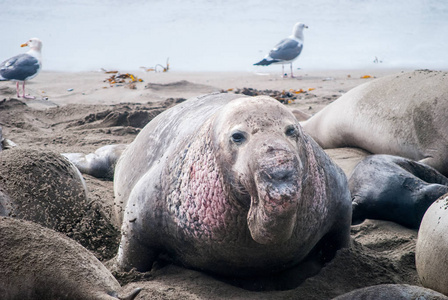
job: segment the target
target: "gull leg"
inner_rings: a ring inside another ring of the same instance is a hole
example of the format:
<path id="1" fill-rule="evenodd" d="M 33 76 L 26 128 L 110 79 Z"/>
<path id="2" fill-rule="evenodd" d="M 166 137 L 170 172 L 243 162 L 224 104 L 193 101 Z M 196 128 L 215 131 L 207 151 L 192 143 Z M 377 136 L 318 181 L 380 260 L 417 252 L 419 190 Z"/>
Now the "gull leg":
<path id="1" fill-rule="evenodd" d="M 292 62 L 290 63 L 290 67 L 291 73 L 290 74 L 291 78 L 294 78 L 293 71 L 293 69 Z"/>
<path id="2" fill-rule="evenodd" d="M 287 76 L 284 71 L 284 64 L 282 64 L 282 76 L 283 78 L 287 77 Z"/>
<path id="3" fill-rule="evenodd" d="M 28 99 L 36 99 L 34 98 L 36 97 L 32 96 L 25 95 L 25 81 L 23 81 L 23 98 Z"/>
<path id="4" fill-rule="evenodd" d="M 19 87 L 19 83 L 17 80 L 16 85 L 16 87 L 17 97 L 20 98 Z"/>

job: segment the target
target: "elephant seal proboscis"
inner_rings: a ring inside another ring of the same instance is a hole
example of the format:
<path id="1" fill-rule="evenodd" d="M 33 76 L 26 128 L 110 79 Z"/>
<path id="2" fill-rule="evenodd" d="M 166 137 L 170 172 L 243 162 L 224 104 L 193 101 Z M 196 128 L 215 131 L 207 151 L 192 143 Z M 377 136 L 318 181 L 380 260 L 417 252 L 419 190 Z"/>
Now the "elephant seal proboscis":
<path id="1" fill-rule="evenodd" d="M 433 168 L 421 163 L 397 156 L 385 155 L 370 155 L 357 164 L 349 178 L 348 182 L 352 198 L 353 213 L 352 218 L 353 224 L 358 224 L 367 219 L 378 219 L 392 221 L 407 227 L 417 229 L 428 207 L 441 196 L 448 192 L 448 179 Z"/>
<path id="2" fill-rule="evenodd" d="M 114 186 L 118 216 L 123 218 L 122 237 L 118 255 L 118 266 L 126 271 L 132 268 L 142 271 L 148 270 L 160 252 L 166 252 L 182 265 L 226 276 L 250 276 L 254 274 L 276 272 L 292 267 L 313 253 L 333 254 L 339 248 L 348 246 L 351 217 L 351 203 L 345 175 L 301 128 L 293 114 L 279 102 L 269 97 L 243 97 L 233 94 L 212 94 L 191 99 L 160 114 L 145 127 L 123 153 L 116 166 Z"/>
<path id="3" fill-rule="evenodd" d="M 423 286 L 435 290 L 448 296 L 448 277 L 445 275 L 448 268 L 448 241 L 447 237 L 448 225 L 448 193 L 433 203 L 426 212 L 423 218 L 419 229 L 416 247 L 416 267 L 418 275 Z"/>
<path id="4" fill-rule="evenodd" d="M 353 291 L 337 297 L 332 300 L 376 300 L 380 299 L 401 300 L 409 300 L 413 299 L 418 300 L 448 300 L 448 297 L 442 294 L 427 288 L 423 288 L 423 287 L 405 284 L 381 284 L 379 285 L 371 286 L 359 289 Z"/>
<path id="5" fill-rule="evenodd" d="M 401 156 L 430 165 L 446 176 L 448 176 L 448 127 L 448 72 L 420 70 L 380 78 L 354 88 L 320 111 L 308 120 L 302 123 L 304 130 L 313 137 L 318 144 L 325 149 L 329 148 L 354 147 L 363 149 L 374 154 L 387 154 Z"/>
<path id="6" fill-rule="evenodd" d="M 0 297 L 4 300 L 26 299 L 30 300 L 51 299 L 89 300 L 124 299 L 130 300 L 135 298 L 140 290 L 136 289 L 129 296 L 119 298 L 117 293 L 121 288 L 118 282 L 104 265 L 93 256 L 90 252 L 74 241 L 61 234 L 32 222 L 6 217 L 0 217 L 0 275 Z"/>

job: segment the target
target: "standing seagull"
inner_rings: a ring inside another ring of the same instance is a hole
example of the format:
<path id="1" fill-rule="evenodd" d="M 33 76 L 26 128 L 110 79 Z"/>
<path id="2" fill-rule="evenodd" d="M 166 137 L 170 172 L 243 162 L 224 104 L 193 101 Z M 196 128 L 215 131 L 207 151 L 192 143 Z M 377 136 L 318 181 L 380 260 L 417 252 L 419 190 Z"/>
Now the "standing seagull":
<path id="1" fill-rule="evenodd" d="M 293 72 L 292 63 L 300 54 L 302 50 L 303 46 L 304 37 L 303 36 L 303 29 L 309 27 L 302 23 L 296 23 L 293 28 L 292 35 L 280 41 L 269 53 L 264 59 L 253 65 L 257 65 L 266 66 L 272 64 L 282 64 L 282 74 L 284 74 L 284 64 L 290 63 L 291 73 L 291 78 L 293 78 Z"/>
<path id="2" fill-rule="evenodd" d="M 28 99 L 33 99 L 36 97 L 25 95 L 25 81 L 34 78 L 38 74 L 41 69 L 42 64 L 41 61 L 41 54 L 42 42 L 37 38 L 31 38 L 28 42 L 21 45 L 21 47 L 29 46 L 30 50 L 26 53 L 20 54 L 9 59 L 0 64 L 0 81 L 16 81 L 17 97 L 20 98 L 19 89 L 19 82 L 24 82 L 22 87 L 23 91 L 22 97 Z"/>

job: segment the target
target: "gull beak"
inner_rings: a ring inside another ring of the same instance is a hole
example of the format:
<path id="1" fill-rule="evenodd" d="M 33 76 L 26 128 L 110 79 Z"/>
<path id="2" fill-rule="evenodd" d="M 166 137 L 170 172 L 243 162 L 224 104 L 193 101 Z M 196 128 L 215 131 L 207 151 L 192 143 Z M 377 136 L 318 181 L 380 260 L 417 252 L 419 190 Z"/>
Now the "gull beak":
<path id="1" fill-rule="evenodd" d="M 304 25 L 304 28 L 310 28 L 306 25 Z"/>
<path id="2" fill-rule="evenodd" d="M 25 44 L 21 44 L 21 47 L 25 47 L 28 46 L 28 43 L 23 43 Z"/>

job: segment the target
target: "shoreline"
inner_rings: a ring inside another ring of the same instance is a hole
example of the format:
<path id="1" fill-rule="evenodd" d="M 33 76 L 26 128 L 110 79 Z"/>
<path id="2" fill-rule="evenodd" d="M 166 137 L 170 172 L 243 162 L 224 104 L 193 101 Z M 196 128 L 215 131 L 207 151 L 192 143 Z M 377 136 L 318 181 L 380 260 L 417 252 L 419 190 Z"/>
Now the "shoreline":
<path id="1" fill-rule="evenodd" d="M 124 71 L 118 70 L 121 74 L 130 73 L 142 80 L 131 86 L 127 84 L 116 84 L 112 85 L 106 80 L 115 74 L 107 74 L 102 71 L 76 72 L 43 71 L 34 79 L 26 83 L 26 93 L 35 96 L 37 100 L 48 100 L 56 105 L 77 104 L 98 104 L 141 103 L 161 101 L 170 98 L 188 98 L 199 95 L 224 90 L 233 90 L 245 88 L 251 88 L 259 90 L 275 90 L 279 91 L 302 90 L 317 97 L 339 96 L 358 85 L 373 79 L 409 70 L 405 69 L 373 69 L 345 70 L 300 70 L 296 72 L 297 78 L 281 78 L 281 72 L 184 72 L 172 71 L 164 72 Z M 0 82 L 0 95 L 4 98 L 15 98 L 15 82 Z M 371 78 L 360 78 L 367 75 Z"/>

